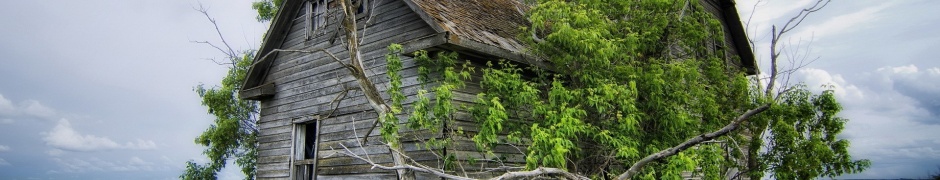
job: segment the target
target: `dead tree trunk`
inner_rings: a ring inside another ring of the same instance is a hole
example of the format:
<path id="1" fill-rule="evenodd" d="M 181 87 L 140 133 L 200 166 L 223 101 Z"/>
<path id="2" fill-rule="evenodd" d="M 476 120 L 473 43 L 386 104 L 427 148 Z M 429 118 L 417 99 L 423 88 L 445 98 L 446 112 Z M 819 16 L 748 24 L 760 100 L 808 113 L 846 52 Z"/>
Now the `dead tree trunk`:
<path id="1" fill-rule="evenodd" d="M 353 4 L 351 0 L 342 0 L 340 4 L 343 10 L 344 16 L 342 23 L 346 36 L 347 51 L 351 59 L 351 73 L 357 81 L 364 95 L 373 109 L 378 115 L 377 119 L 378 123 L 399 123 L 397 122 L 385 122 L 389 119 L 386 118 L 391 111 L 391 107 L 387 105 L 374 84 L 371 81 L 366 74 L 359 48 L 359 38 L 357 34 L 356 10 L 362 1 Z M 404 166 L 405 162 L 401 154 L 402 152 L 401 145 L 398 139 L 398 132 L 391 132 L 391 138 L 386 140 L 394 161 L 395 166 Z M 413 175 L 406 169 L 397 169 L 398 178 L 402 180 L 409 179 L 414 179 Z"/>

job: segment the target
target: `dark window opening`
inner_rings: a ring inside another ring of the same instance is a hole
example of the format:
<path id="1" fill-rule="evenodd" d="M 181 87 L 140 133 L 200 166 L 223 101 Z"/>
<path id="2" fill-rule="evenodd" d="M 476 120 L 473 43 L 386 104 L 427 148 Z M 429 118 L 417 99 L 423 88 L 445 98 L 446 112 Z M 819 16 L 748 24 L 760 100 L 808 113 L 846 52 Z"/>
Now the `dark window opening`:
<path id="1" fill-rule="evenodd" d="M 362 1 L 362 2 L 358 7 L 356 13 L 358 15 L 365 12 L 365 7 L 367 6 L 365 2 L 368 2 L 366 1 Z M 354 0 L 353 3 L 354 4 L 359 3 L 357 2 L 361 0 L 359 0 Z"/>
<path id="2" fill-rule="evenodd" d="M 316 141 L 317 131 L 315 123 L 309 123 L 304 125 L 306 130 L 305 133 L 304 138 L 305 136 L 304 143 L 304 158 L 302 159 L 315 159 L 316 157 Z"/>

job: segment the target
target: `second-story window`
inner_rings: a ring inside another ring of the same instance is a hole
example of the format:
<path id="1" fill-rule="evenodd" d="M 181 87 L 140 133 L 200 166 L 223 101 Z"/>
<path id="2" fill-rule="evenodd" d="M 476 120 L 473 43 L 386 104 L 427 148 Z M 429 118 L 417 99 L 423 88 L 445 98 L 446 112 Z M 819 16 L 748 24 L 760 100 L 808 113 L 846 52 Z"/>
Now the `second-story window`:
<path id="1" fill-rule="evenodd" d="M 307 40 L 311 39 L 321 33 L 322 29 L 326 26 L 327 22 L 326 20 L 328 4 L 327 5 L 328 0 L 313 0 L 306 3 L 307 6 L 305 8 L 307 12 L 305 13 L 306 18 Z"/>

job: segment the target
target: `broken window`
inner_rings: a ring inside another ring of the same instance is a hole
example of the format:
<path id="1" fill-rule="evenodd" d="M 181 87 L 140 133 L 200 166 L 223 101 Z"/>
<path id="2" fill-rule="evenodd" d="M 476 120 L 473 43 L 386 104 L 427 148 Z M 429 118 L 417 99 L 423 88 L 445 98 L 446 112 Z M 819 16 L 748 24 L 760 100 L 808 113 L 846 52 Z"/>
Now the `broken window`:
<path id="1" fill-rule="evenodd" d="M 305 12 L 303 16 L 305 18 L 306 40 L 310 40 L 320 35 L 325 34 L 324 30 L 329 21 L 334 21 L 341 20 L 342 16 L 342 10 L 338 8 L 339 6 L 338 1 L 328 0 L 311 0 L 305 3 Z M 369 14 L 370 8 L 369 0 L 352 0 L 352 4 L 360 4 L 356 9 L 356 18 L 363 18 Z M 329 8 L 337 8 L 331 12 Z"/>
<path id="2" fill-rule="evenodd" d="M 327 5 L 327 0 L 314 0 L 305 3 L 306 7 L 305 6 L 306 12 L 305 14 L 306 18 L 306 39 L 308 40 L 321 34 L 322 28 L 326 26 L 327 22 L 326 20 L 328 4 Z"/>
<path id="3" fill-rule="evenodd" d="M 359 3 L 359 1 L 361 1 L 361 2 L 357 8 L 357 9 L 356 13 L 357 17 L 363 17 L 363 16 L 368 14 L 368 9 L 370 5 L 368 0 L 356 0 L 352 0 L 353 4 Z"/>
<path id="4" fill-rule="evenodd" d="M 315 179 L 316 175 L 316 167 L 319 133 L 319 124 L 318 117 L 315 116 L 311 117 L 296 118 L 294 121 L 294 145 L 292 158 L 293 160 L 293 179 L 300 180 L 308 180 Z"/>

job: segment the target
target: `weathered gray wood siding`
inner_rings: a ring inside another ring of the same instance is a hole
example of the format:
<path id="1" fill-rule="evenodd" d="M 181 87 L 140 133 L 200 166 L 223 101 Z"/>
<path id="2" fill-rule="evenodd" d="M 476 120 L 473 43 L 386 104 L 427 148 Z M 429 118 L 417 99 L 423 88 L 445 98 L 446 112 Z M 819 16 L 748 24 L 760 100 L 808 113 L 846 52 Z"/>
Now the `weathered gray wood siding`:
<path id="1" fill-rule="evenodd" d="M 520 169 L 504 169 L 507 167 L 524 167 L 525 163 L 525 153 L 528 145 L 523 144 L 500 144 L 492 147 L 493 154 L 488 154 L 479 149 L 472 139 L 473 135 L 479 134 L 479 121 L 472 119 L 469 109 L 465 108 L 458 108 L 455 120 L 448 124 L 448 129 L 455 129 L 460 128 L 464 133 L 463 135 L 457 134 L 447 134 L 453 141 L 452 145 L 446 148 L 446 153 L 455 157 L 457 161 L 457 165 L 452 169 L 454 174 L 469 176 L 475 178 L 488 178 L 498 176 L 508 171 L 515 171 Z M 495 59 L 483 59 L 470 55 L 460 54 L 460 62 L 465 62 L 469 60 L 471 66 L 478 70 L 471 73 L 471 79 L 466 81 L 466 87 L 459 89 L 453 91 L 453 105 L 460 107 L 471 107 L 477 100 L 477 94 L 483 92 L 479 84 L 482 79 L 483 74 L 482 69 L 487 68 L 486 63 L 490 60 L 493 64 L 497 64 L 499 60 Z M 515 116 L 510 112 L 510 119 Z M 445 133 L 452 132 L 445 130 Z"/>
<path id="2" fill-rule="evenodd" d="M 729 23 L 742 23 L 740 22 L 725 22 L 727 18 L 720 6 L 721 1 L 713 0 L 703 0 L 699 2 L 705 10 L 714 16 L 718 20 L 722 21 L 722 32 L 724 32 L 725 41 L 717 46 L 709 47 L 710 50 L 718 50 L 725 51 L 725 58 L 727 62 L 737 66 L 743 66 L 742 62 L 731 57 L 739 55 L 739 49 L 732 39 L 734 37 L 731 32 L 732 27 L 729 27 Z"/>
<path id="3" fill-rule="evenodd" d="M 278 53 L 264 81 L 277 83 L 276 94 L 272 97 L 261 101 L 261 111 L 259 143 L 259 155 L 257 163 L 257 179 L 288 179 L 290 175 L 290 166 L 293 123 L 292 119 L 314 114 L 320 115 L 320 142 L 317 174 L 319 179 L 387 179 L 394 178 L 394 172 L 373 169 L 363 161 L 336 154 L 342 150 L 341 144 L 349 148 L 352 152 L 363 155 L 368 154 L 375 162 L 388 164 L 392 161 L 387 148 L 379 144 L 378 129 L 373 132 L 367 145 L 361 147 L 355 137 L 364 135 L 376 117 L 361 92 L 353 91 L 340 103 L 330 107 L 330 102 L 346 88 L 359 87 L 354 79 L 346 69 L 323 53 Z M 396 0 L 375 0 L 378 5 L 372 10 L 374 17 L 368 25 L 367 32 L 363 39 L 361 50 L 367 72 L 380 91 L 387 89 L 388 79 L 385 73 L 385 65 L 384 56 L 387 52 L 386 47 L 392 43 L 398 43 L 435 33 L 434 31 L 403 2 Z M 329 42 L 337 22 L 332 19 L 326 27 L 323 34 L 315 35 L 313 39 L 305 40 L 305 24 L 303 16 L 306 10 L 302 8 L 295 14 L 286 40 L 280 45 L 279 49 L 303 49 L 308 50 L 324 48 L 348 62 L 348 54 L 342 44 L 345 37 L 341 32 L 333 44 Z M 428 133 L 414 132 L 403 128 L 402 133 L 406 153 L 420 162 L 436 167 L 441 161 L 427 151 L 418 149 L 415 144 L 416 140 L 426 139 L 432 136 L 440 136 L 440 131 Z M 417 88 L 416 66 L 413 60 L 407 57 L 403 57 L 405 67 L 403 71 L 404 91 L 409 98 L 413 98 Z M 334 107 L 338 107 L 331 117 L 326 117 Z"/>

